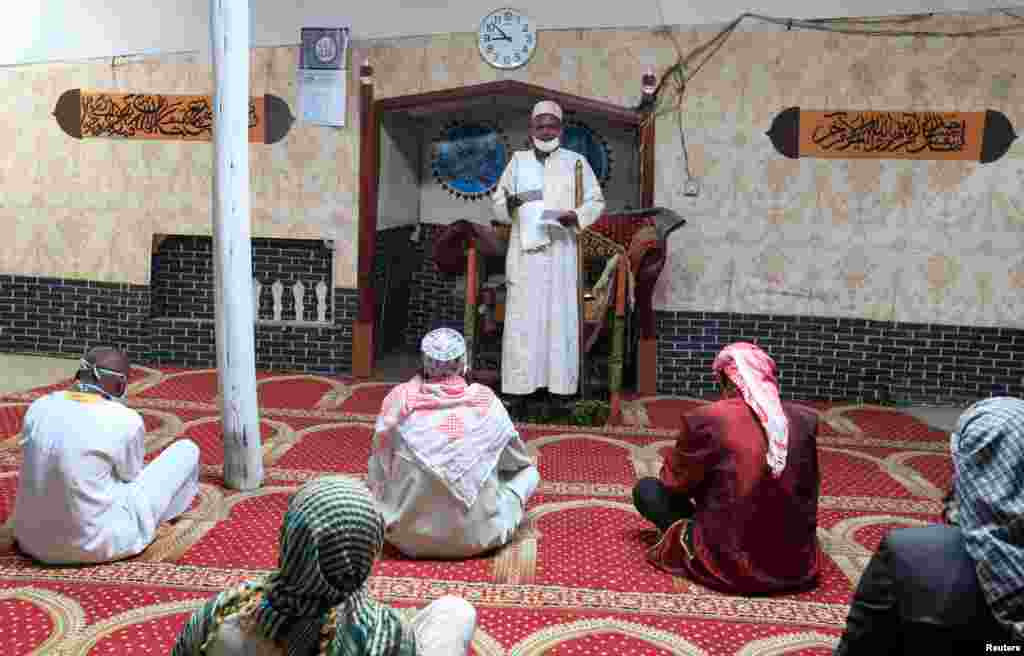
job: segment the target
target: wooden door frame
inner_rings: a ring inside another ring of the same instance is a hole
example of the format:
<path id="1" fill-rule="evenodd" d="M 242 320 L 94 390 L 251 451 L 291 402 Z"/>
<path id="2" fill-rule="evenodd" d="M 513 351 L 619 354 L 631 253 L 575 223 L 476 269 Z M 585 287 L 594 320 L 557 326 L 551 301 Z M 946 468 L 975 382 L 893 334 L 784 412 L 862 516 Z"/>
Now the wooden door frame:
<path id="1" fill-rule="evenodd" d="M 376 293 L 373 282 L 380 175 L 379 145 L 382 116 L 388 112 L 430 108 L 435 111 L 456 110 L 468 101 L 486 97 L 526 96 L 531 98 L 555 100 L 567 112 L 582 112 L 599 115 L 614 125 L 633 127 L 639 130 L 641 206 L 650 208 L 654 203 L 655 129 L 653 120 L 646 120 L 650 115 L 617 105 L 513 80 L 502 80 L 436 91 L 374 100 L 372 71 L 365 67 L 361 71 L 360 100 L 359 201 L 359 230 L 357 264 L 357 282 L 359 294 L 359 311 L 353 329 L 352 374 L 358 378 L 371 378 L 374 371 L 376 334 Z M 643 395 L 656 394 L 656 339 L 641 340 L 638 356 L 638 389 Z"/>

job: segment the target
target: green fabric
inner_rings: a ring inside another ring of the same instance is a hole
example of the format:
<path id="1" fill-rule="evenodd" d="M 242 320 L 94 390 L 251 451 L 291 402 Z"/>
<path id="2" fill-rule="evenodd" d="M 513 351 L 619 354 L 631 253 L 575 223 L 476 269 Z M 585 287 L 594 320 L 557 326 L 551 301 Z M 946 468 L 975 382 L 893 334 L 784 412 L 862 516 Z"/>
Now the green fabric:
<path id="1" fill-rule="evenodd" d="M 337 608 L 337 632 L 327 654 L 351 656 L 400 656 L 416 654 L 414 636 L 395 611 L 372 600 L 365 589 L 365 583 L 383 543 L 383 522 L 369 492 L 362 482 L 340 476 L 318 479 L 303 486 L 291 500 L 281 526 L 279 568 L 261 581 L 221 593 L 193 615 L 176 642 L 172 656 L 198 656 L 202 646 L 216 626 L 218 613 L 223 617 L 237 612 L 248 594 L 263 593 L 263 598 L 253 615 L 264 637 L 284 643 L 288 656 L 311 656 L 318 651 L 322 625 L 331 609 Z"/>

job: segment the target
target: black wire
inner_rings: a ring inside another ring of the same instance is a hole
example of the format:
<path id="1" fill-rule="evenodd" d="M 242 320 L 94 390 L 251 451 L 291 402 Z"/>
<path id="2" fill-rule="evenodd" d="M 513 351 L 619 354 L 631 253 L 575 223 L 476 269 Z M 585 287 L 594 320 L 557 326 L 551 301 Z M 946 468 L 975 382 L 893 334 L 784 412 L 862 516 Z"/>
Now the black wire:
<path id="1" fill-rule="evenodd" d="M 681 95 L 685 90 L 685 83 L 692 79 L 704 65 L 721 47 L 744 19 L 751 18 L 773 24 L 810 30 L 832 32 L 840 34 L 897 37 L 942 37 L 965 38 L 1024 33 L 1024 25 L 1005 25 L 973 30 L 953 32 L 936 31 L 859 29 L 835 26 L 839 24 L 887 24 L 904 25 L 934 18 L 936 14 L 930 13 L 896 17 L 803 19 L 781 18 L 760 14 L 745 12 L 731 22 L 717 34 L 685 55 L 681 54 L 676 63 L 661 76 L 653 93 L 656 103 L 667 81 L 672 77 L 681 77 L 678 89 Z M 710 53 L 690 72 L 685 70 L 693 59 L 710 48 Z M 1006 10 L 1000 10 L 1007 16 L 1024 22 L 1024 18 Z M 680 48 L 675 44 L 678 53 Z"/>
<path id="2" fill-rule="evenodd" d="M 1024 33 L 1024 25 L 1005 25 L 973 30 L 953 32 L 935 31 L 860 29 L 836 26 L 837 24 L 850 25 L 906 25 L 934 18 L 937 14 L 929 13 L 890 17 L 803 19 L 781 18 L 748 12 L 744 12 L 732 21 L 712 38 L 692 50 L 684 56 L 677 42 L 666 32 L 679 54 L 677 61 L 664 72 L 658 81 L 651 99 L 643 108 L 649 113 L 645 122 L 664 114 L 666 110 L 658 109 L 662 102 L 662 92 L 668 80 L 675 80 L 676 100 L 673 108 L 676 112 L 687 179 L 691 179 L 682 116 L 682 105 L 688 82 L 694 78 L 704 66 L 720 49 L 743 20 L 750 18 L 773 24 L 785 26 L 789 32 L 793 28 L 830 32 L 841 34 L 892 37 L 937 37 L 970 38 Z M 1024 23 L 1024 17 L 1003 9 L 1001 13 Z M 703 52 L 708 52 L 690 72 L 689 64 Z"/>

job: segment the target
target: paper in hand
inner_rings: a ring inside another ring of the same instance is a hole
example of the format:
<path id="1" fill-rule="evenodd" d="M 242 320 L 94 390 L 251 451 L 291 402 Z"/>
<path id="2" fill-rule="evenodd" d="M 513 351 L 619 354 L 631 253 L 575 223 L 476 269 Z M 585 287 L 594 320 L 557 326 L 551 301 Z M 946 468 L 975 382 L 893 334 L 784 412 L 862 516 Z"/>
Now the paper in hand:
<path id="1" fill-rule="evenodd" d="M 563 213 L 563 212 L 555 210 L 545 209 L 539 219 L 538 224 L 545 227 L 553 227 L 566 228 L 558 219 Z"/>

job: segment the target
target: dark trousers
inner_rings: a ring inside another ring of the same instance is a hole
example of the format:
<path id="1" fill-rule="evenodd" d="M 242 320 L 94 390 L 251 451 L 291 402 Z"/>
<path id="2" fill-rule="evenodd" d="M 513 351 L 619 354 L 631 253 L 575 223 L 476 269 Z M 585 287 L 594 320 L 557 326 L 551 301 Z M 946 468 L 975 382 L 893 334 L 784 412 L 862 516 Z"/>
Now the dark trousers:
<path id="1" fill-rule="evenodd" d="M 633 502 L 639 513 L 662 531 L 666 531 L 670 526 L 681 519 L 691 518 L 694 514 L 695 508 L 689 497 L 669 489 L 657 478 L 648 477 L 639 480 L 633 490 Z"/>
<path id="2" fill-rule="evenodd" d="M 934 525 L 925 527 L 892 530 L 885 537 L 864 572 L 852 599 L 846 629 L 833 656 L 920 654 L 931 656 L 986 653 L 986 643 L 994 645 L 1012 644 L 1010 635 L 995 620 L 988 606 L 976 575 L 975 563 L 965 549 L 961 531 L 957 527 Z"/>

